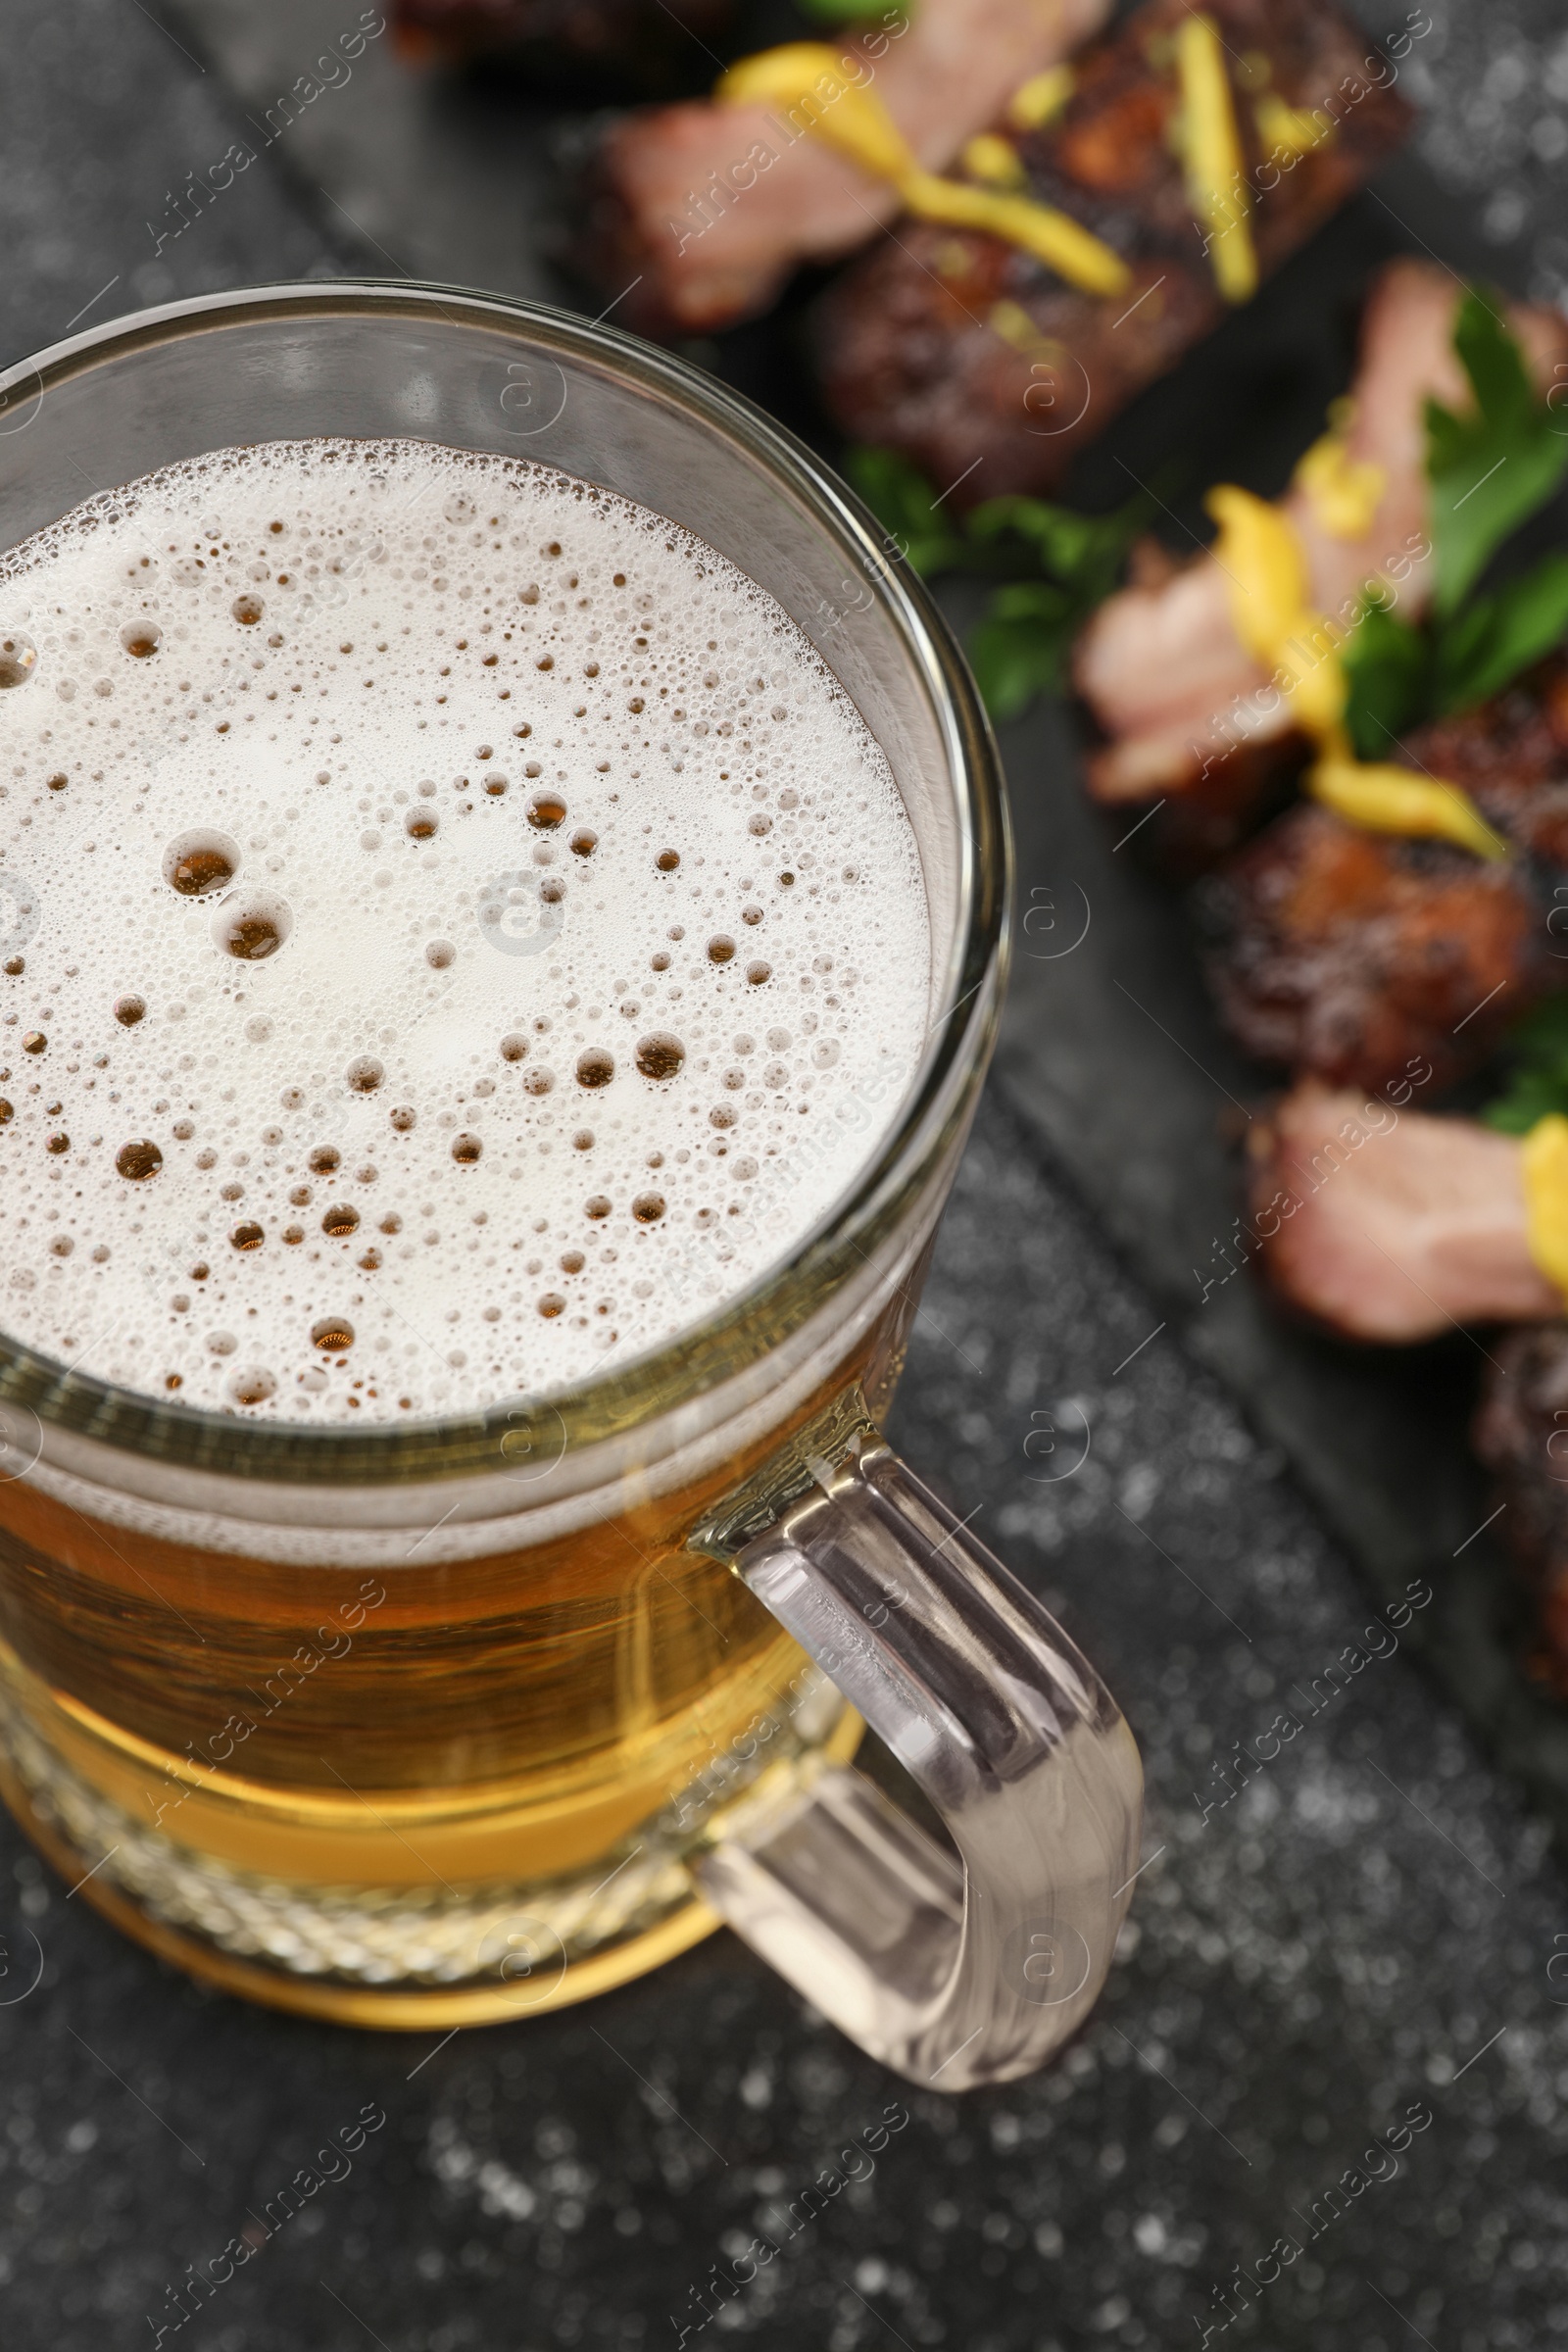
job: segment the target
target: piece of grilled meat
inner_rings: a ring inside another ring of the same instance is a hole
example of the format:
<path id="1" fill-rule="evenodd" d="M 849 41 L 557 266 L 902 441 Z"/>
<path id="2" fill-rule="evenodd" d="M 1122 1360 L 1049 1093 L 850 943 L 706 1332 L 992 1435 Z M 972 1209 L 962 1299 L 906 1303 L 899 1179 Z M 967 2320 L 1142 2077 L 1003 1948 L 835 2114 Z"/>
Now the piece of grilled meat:
<path id="1" fill-rule="evenodd" d="M 1021 192 L 1072 216 L 1126 258 L 1133 276 L 1127 291 L 1104 299 L 1074 289 L 1039 261 L 990 235 L 904 219 L 895 235 L 836 281 L 821 305 L 815 338 L 825 404 L 847 436 L 905 452 L 940 486 L 962 478 L 963 505 L 1001 493 L 1051 491 L 1080 447 L 1226 316 L 1174 139 L 1180 106 L 1174 35 L 1192 13 L 1184 0 L 1149 0 L 1116 29 L 1073 59 L 1074 90 L 1065 110 L 1034 131 L 1003 129 L 1028 180 Z M 1261 276 L 1267 277 L 1354 191 L 1403 137 L 1409 119 L 1390 63 L 1330 0 L 1213 0 L 1208 10 L 1228 52 L 1233 103 L 1253 195 L 1249 220 Z M 1273 109 L 1321 110 L 1326 133 L 1286 163 L 1274 162 Z"/>
<path id="2" fill-rule="evenodd" d="M 1408 1107 L 1428 1087 L 1419 1058 L 1379 1096 L 1301 1082 L 1249 1132 L 1250 1213 L 1265 1275 L 1278 1296 L 1296 1311 L 1340 1336 L 1367 1343 L 1406 1346 L 1469 1322 L 1542 1321 L 1562 1316 L 1563 1298 L 1539 1270 L 1529 1250 L 1520 1142 L 1467 1119 L 1439 1117 Z"/>
<path id="3" fill-rule="evenodd" d="M 1433 722 L 1411 735 L 1402 757 L 1414 765 L 1460 788 L 1470 796 L 1494 828 L 1541 867 L 1549 880 L 1568 873 L 1568 649 L 1560 649 L 1488 703 L 1453 716 Z"/>
<path id="4" fill-rule="evenodd" d="M 766 310 L 801 265 L 838 260 L 863 245 L 898 215 L 900 200 L 888 182 L 870 177 L 821 136 L 794 126 L 786 108 L 703 101 L 633 114 L 604 126 L 587 172 L 574 259 L 587 275 L 622 299 L 616 317 L 644 334 L 665 338 L 707 333 Z M 908 16 L 891 6 L 834 44 L 875 93 L 925 169 L 944 172 L 968 138 L 994 121 L 1020 84 L 1062 60 L 1104 22 L 1110 0 L 923 0 Z"/>
<path id="5" fill-rule="evenodd" d="M 1310 803 L 1291 809 L 1197 888 L 1193 898 L 1207 974 L 1226 1026 L 1250 1055 L 1329 1083 L 1376 1089 L 1422 1060 L 1439 1088 L 1479 1064 L 1520 1013 L 1568 977 L 1568 964 L 1556 963 L 1530 882 L 1513 863 L 1488 862 L 1451 846 L 1366 831 Z"/>
<path id="6" fill-rule="evenodd" d="M 1206 552 L 1161 582 L 1136 582 L 1108 600 L 1091 619 L 1075 650 L 1075 682 L 1107 741 L 1089 760 L 1089 786 L 1094 797 L 1118 808 L 1166 802 L 1155 826 L 1165 825 L 1178 806 L 1207 814 L 1209 839 L 1238 838 L 1250 810 L 1266 792 L 1273 766 L 1299 764 L 1305 751 L 1287 698 L 1271 692 L 1262 667 L 1239 641 L 1231 619 L 1233 583 Z M 1314 608 L 1344 627 L 1353 622 L 1365 582 L 1379 575 L 1401 619 L 1419 618 L 1431 595 L 1424 407 L 1429 396 L 1462 412 L 1471 397 L 1451 341 L 1460 289 L 1449 271 L 1402 259 L 1379 273 L 1364 314 L 1346 455 L 1381 468 L 1385 484 L 1365 537 L 1348 540 L 1324 529 L 1305 491 L 1293 487 L 1280 502 L 1303 547 Z M 1555 310 L 1509 306 L 1508 319 L 1544 391 L 1568 360 L 1568 319 Z"/>
<path id="7" fill-rule="evenodd" d="M 1540 1677 L 1568 1698 L 1568 1323 L 1559 1320 L 1539 1328 L 1510 1332 L 1493 1348 L 1473 1428 L 1475 1451 L 1496 1479 L 1498 1498 L 1506 1509 L 1497 1526 L 1536 1592 L 1542 1647 L 1531 1662 Z"/>

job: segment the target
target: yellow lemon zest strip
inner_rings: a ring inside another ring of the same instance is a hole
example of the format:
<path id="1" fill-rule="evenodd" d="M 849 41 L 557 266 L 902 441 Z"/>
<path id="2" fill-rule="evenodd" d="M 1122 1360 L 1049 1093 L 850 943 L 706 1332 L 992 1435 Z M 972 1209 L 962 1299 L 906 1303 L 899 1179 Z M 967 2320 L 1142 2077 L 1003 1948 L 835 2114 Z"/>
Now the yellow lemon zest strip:
<path id="1" fill-rule="evenodd" d="M 963 148 L 960 161 L 963 172 L 972 180 L 1010 191 L 1027 185 L 1027 175 L 1015 149 L 1006 139 L 992 133 L 981 133 L 970 139 Z"/>
<path id="2" fill-rule="evenodd" d="M 1015 129 L 1030 130 L 1040 128 L 1066 106 L 1076 85 L 1073 70 L 1065 64 L 1059 64 L 1029 77 L 1014 93 L 1006 110 L 1006 120 Z"/>
<path id="3" fill-rule="evenodd" d="M 818 131 L 876 177 L 897 181 L 917 166 L 906 140 L 870 88 L 848 77 L 835 51 L 825 43 L 788 43 L 736 62 L 716 82 L 714 96 L 722 104 L 778 103 L 804 118 L 801 127 Z"/>
<path id="4" fill-rule="evenodd" d="M 1358 762 L 1343 726 L 1348 688 L 1339 651 L 1345 636 L 1307 603 L 1309 582 L 1304 551 L 1288 517 L 1279 509 L 1233 485 L 1218 485 L 1204 502 L 1219 527 L 1212 553 L 1229 578 L 1230 615 L 1238 640 L 1292 699 L 1295 719 L 1319 746 L 1319 758 L 1305 780 L 1312 795 L 1348 821 L 1370 830 L 1446 840 L 1487 858 L 1504 858 L 1509 847 L 1485 821 L 1469 798 L 1456 786 L 1388 763 Z"/>
<path id="5" fill-rule="evenodd" d="M 1528 1246 L 1538 1267 L 1553 1285 L 1568 1296 L 1568 1118 L 1551 1113 L 1538 1122 L 1523 1140 L 1521 1151 L 1521 1172 L 1526 1204 Z"/>
<path id="6" fill-rule="evenodd" d="M 1354 416 L 1351 402 L 1336 402 L 1330 410 L 1330 427 L 1304 454 L 1294 471 L 1293 482 L 1308 499 L 1317 524 L 1329 535 L 1348 541 L 1362 541 L 1368 537 L 1387 485 L 1386 470 L 1371 461 L 1350 461 L 1346 443 Z"/>
<path id="7" fill-rule="evenodd" d="M 1311 110 L 1295 108 L 1273 91 L 1254 100 L 1253 113 L 1259 136 L 1266 149 L 1298 157 L 1331 140 L 1336 128 L 1332 118 L 1322 108 Z"/>
<path id="8" fill-rule="evenodd" d="M 1081 290 L 1104 296 L 1125 292 L 1131 275 L 1120 256 L 1067 215 L 1020 197 L 968 186 L 924 172 L 877 95 L 846 74 L 839 59 L 826 44 L 793 43 L 742 60 L 720 78 L 714 92 L 720 103 L 774 102 L 788 107 L 803 128 L 816 132 L 871 175 L 892 182 L 909 211 L 922 219 L 982 230 L 1033 254 Z"/>
<path id="9" fill-rule="evenodd" d="M 1176 62 L 1183 102 L 1181 138 L 1189 200 L 1209 233 L 1209 256 L 1219 293 L 1235 305 L 1249 300 L 1258 288 L 1258 266 L 1247 215 L 1250 208 L 1243 152 L 1221 40 L 1210 18 L 1188 14 L 1176 36 Z"/>
<path id="10" fill-rule="evenodd" d="M 1321 741 L 1342 722 L 1347 690 L 1333 636 L 1324 617 L 1309 606 L 1307 566 L 1300 543 L 1287 516 L 1277 507 L 1232 485 L 1219 485 L 1207 495 L 1206 508 L 1220 527 L 1212 552 L 1229 577 L 1231 621 L 1242 644 L 1272 674 L 1284 673 L 1298 722 Z"/>
<path id="11" fill-rule="evenodd" d="M 1399 835 L 1446 840 L 1485 858 L 1498 859 L 1508 857 L 1508 846 L 1485 821 L 1468 797 L 1456 787 L 1393 764 L 1359 762 L 1348 754 L 1322 758 L 1310 772 L 1307 785 L 1315 798 L 1350 822 L 1366 829 Z"/>
<path id="12" fill-rule="evenodd" d="M 1070 283 L 1093 295 L 1118 295 L 1126 291 L 1131 275 L 1120 257 L 1067 215 L 1020 197 L 977 189 L 921 172 L 900 181 L 900 191 L 909 211 L 920 218 L 982 230 L 1034 255 Z"/>
<path id="13" fill-rule="evenodd" d="M 1241 642 L 1258 661 L 1273 663 L 1278 646 L 1294 629 L 1306 605 L 1307 573 L 1301 546 L 1287 518 L 1272 505 L 1234 485 L 1222 484 L 1211 489 L 1203 503 L 1220 529 L 1212 550 L 1216 560 L 1231 577 L 1231 620 Z"/>

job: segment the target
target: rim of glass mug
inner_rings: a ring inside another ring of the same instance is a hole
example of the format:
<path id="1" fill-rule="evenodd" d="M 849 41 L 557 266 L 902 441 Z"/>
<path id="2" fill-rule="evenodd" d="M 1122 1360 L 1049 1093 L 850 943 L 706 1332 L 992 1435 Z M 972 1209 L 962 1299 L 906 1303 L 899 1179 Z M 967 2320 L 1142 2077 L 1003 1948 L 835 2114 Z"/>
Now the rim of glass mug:
<path id="1" fill-rule="evenodd" d="M 808 524 L 834 545 L 858 595 L 862 586 L 897 636 L 941 743 L 958 848 L 956 918 L 925 1056 L 900 1110 L 851 1188 L 785 1257 L 696 1326 L 575 1386 L 460 1415 L 350 1429 L 283 1426 L 167 1403 L 66 1367 L 0 1332 L 0 1403 L 35 1416 L 41 1426 L 163 1468 L 295 1488 L 419 1485 L 493 1472 L 524 1407 L 559 1423 L 561 1453 L 574 1454 L 695 1401 L 794 1335 L 888 1239 L 945 1168 L 972 1111 L 993 1045 L 1007 958 L 1009 832 L 997 749 L 975 685 L 947 624 L 861 501 L 802 443 L 749 401 L 676 357 L 616 329 L 518 299 L 403 280 L 332 279 L 220 292 L 142 311 L 59 342 L 0 373 L 0 442 L 14 462 L 0 470 L 0 549 L 8 549 L 80 501 L 25 514 L 27 428 L 66 387 L 198 335 L 345 318 L 505 337 L 584 378 L 609 378 L 714 435 L 791 497 Z M 523 441 L 499 428 L 495 451 L 552 463 L 548 423 Z M 193 419 L 180 458 L 233 444 L 232 431 L 206 439 Z M 441 431 L 406 428 L 408 437 L 441 441 Z"/>

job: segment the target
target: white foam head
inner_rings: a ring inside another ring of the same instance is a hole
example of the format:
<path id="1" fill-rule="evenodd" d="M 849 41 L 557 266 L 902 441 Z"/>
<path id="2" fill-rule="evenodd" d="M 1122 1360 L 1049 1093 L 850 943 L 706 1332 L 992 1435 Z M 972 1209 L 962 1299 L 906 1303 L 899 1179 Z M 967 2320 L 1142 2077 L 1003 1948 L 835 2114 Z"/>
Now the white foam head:
<path id="1" fill-rule="evenodd" d="M 907 1092 L 929 1021 L 927 918 L 916 849 L 891 771 L 853 707 L 779 605 L 708 547 L 657 515 L 544 467 L 404 443 L 306 443 L 222 452 L 99 498 L 4 559 L 0 585 L 0 1327 L 85 1373 L 206 1408 L 314 1422 L 459 1412 L 571 1383 L 672 1338 L 791 1252 L 864 1165 Z"/>

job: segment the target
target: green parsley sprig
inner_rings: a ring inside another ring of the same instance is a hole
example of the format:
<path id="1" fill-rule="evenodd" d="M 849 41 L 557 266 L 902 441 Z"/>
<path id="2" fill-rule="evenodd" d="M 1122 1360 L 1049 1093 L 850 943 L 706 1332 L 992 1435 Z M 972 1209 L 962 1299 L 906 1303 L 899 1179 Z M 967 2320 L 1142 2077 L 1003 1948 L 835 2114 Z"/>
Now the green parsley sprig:
<path id="1" fill-rule="evenodd" d="M 1556 415 L 1537 391 L 1519 345 L 1493 305 L 1474 287 L 1467 289 L 1456 318 L 1452 343 L 1475 395 L 1474 412 L 1457 416 L 1430 397 L 1425 405 L 1432 527 L 1437 568 L 1434 609 L 1441 618 L 1451 619 L 1502 542 L 1549 501 L 1568 470 L 1568 415 Z"/>
<path id="2" fill-rule="evenodd" d="M 998 497 L 959 518 L 940 504 L 920 471 L 896 452 L 863 448 L 849 452 L 845 469 L 912 568 L 924 577 L 952 571 L 1017 574 L 993 590 L 986 613 L 970 632 L 967 651 L 989 711 L 999 723 L 1017 716 L 1039 693 L 1056 694 L 1065 687 L 1071 644 L 1090 613 L 1118 584 L 1131 541 L 1152 517 L 1154 500 L 1141 493 L 1110 514 L 1096 516 L 1022 495 Z"/>
<path id="3" fill-rule="evenodd" d="M 1374 602 L 1366 607 L 1341 657 L 1349 686 L 1346 722 L 1359 757 L 1386 759 L 1392 741 L 1423 721 L 1471 708 L 1496 694 L 1561 642 L 1568 629 L 1568 554 L 1557 552 L 1489 595 L 1475 596 L 1475 586 L 1507 539 L 1548 504 L 1568 475 L 1568 412 L 1556 412 L 1537 393 L 1518 344 L 1490 302 L 1470 288 L 1459 306 L 1452 340 L 1474 395 L 1474 410 L 1458 416 L 1433 399 L 1426 402 L 1427 465 L 1435 584 L 1430 620 L 1413 626 Z"/>
<path id="4" fill-rule="evenodd" d="M 891 29 L 892 23 L 906 14 L 904 7 L 879 8 L 873 0 L 795 0 L 800 13 L 815 24 L 848 29 L 862 24 L 870 28 L 878 24 L 884 29 Z"/>
<path id="5" fill-rule="evenodd" d="M 1568 1114 L 1568 995 L 1552 997 L 1525 1016 L 1512 1033 L 1505 1051 L 1511 1067 L 1503 1091 L 1481 1111 L 1485 1123 L 1506 1134 L 1526 1135 L 1540 1119 L 1553 1113 Z M 1561 949 L 1568 955 L 1568 937 L 1564 937 Z M 1561 906 L 1552 911 L 1568 914 Z"/>
<path id="6" fill-rule="evenodd" d="M 844 464 L 849 479 L 891 537 L 890 555 L 901 555 L 922 578 L 963 565 L 968 552 L 960 519 L 943 509 L 926 478 L 898 452 L 874 447 L 855 447 L 847 453 Z"/>

